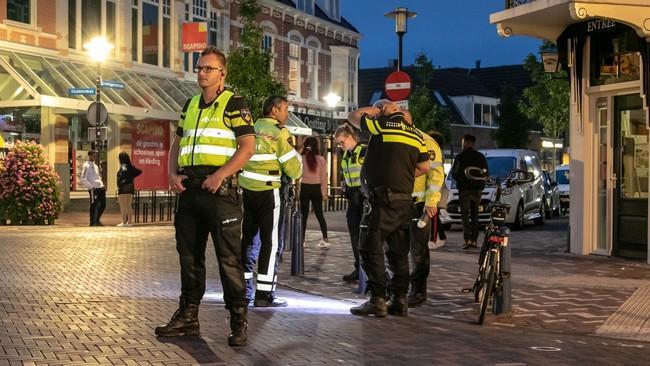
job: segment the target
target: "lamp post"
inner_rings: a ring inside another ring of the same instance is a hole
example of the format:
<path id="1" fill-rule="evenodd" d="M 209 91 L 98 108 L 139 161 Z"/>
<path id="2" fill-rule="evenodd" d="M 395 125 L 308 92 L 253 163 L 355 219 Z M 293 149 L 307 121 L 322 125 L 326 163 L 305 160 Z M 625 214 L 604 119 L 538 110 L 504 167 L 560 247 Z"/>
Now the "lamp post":
<path id="1" fill-rule="evenodd" d="M 393 11 L 389 12 L 384 15 L 387 17 L 394 18 L 395 22 L 395 31 L 398 36 L 398 60 L 397 71 L 401 71 L 402 63 L 402 55 L 403 37 L 407 30 L 407 23 L 408 19 L 416 17 L 417 13 L 409 11 L 407 8 L 402 7 L 398 7 Z"/>
<path id="2" fill-rule="evenodd" d="M 105 61 L 109 53 L 114 46 L 107 41 L 105 37 L 95 37 L 89 42 L 83 45 L 88 52 L 91 59 L 96 62 L 97 66 L 96 92 L 95 119 L 95 130 L 96 134 L 95 139 L 95 146 L 97 153 L 97 164 L 101 173 L 101 147 L 102 143 L 101 138 L 101 129 L 104 122 L 102 120 L 102 113 L 106 113 L 101 109 L 105 109 L 101 102 L 101 87 L 102 83 L 101 68 L 102 61 Z"/>
<path id="3" fill-rule="evenodd" d="M 559 54 L 557 49 L 553 47 L 554 48 L 548 48 L 541 50 L 540 54 L 541 56 L 543 66 L 546 73 L 557 73 L 560 69 Z"/>

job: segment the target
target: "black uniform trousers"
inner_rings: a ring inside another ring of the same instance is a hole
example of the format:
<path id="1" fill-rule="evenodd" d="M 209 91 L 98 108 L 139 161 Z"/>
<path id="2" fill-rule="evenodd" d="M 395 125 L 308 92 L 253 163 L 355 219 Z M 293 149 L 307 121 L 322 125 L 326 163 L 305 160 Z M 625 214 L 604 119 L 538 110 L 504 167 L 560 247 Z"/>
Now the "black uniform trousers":
<path id="1" fill-rule="evenodd" d="M 355 260 L 354 263 L 355 270 L 359 270 L 359 241 L 360 225 L 363 214 L 363 197 L 360 188 L 355 187 L 353 188 L 349 188 L 346 193 L 348 200 L 348 207 L 346 213 L 347 224 L 351 240 L 351 245 Z"/>
<path id="2" fill-rule="evenodd" d="M 220 277 L 223 288 L 226 308 L 230 309 L 247 306 L 245 295 L 244 269 L 242 264 L 241 231 L 242 206 L 240 195 L 235 188 L 230 188 L 219 193 L 213 193 L 200 188 L 189 188 L 180 194 L 178 207 L 175 218 L 177 249 L 180 258 L 182 291 L 180 296 L 188 303 L 199 304 L 205 292 L 206 278 L 205 253 L 208 235 L 211 235 L 218 261 Z"/>
<path id="3" fill-rule="evenodd" d="M 463 190 L 459 192 L 459 202 L 461 211 L 463 230 L 463 234 L 465 242 L 471 241 L 476 242 L 479 235 L 479 225 L 478 210 L 481 198 L 482 190 Z"/>
<path id="4" fill-rule="evenodd" d="M 432 221 L 430 220 L 424 228 L 418 228 L 417 223 L 424 210 L 425 203 L 423 202 L 413 204 L 412 211 L 412 218 L 409 226 L 410 242 L 410 257 L 412 269 L 410 275 L 410 292 L 414 294 L 421 294 L 426 295 L 427 287 L 427 280 L 430 270 L 430 253 L 428 247 L 429 234 Z"/>
<path id="5" fill-rule="evenodd" d="M 253 273 L 257 262 L 258 269 L 257 274 L 257 292 L 267 292 L 258 295 L 263 296 L 274 291 L 277 281 L 277 271 L 279 259 L 283 249 L 281 241 L 280 224 L 284 218 L 285 212 L 279 189 L 274 189 L 263 191 L 243 190 L 244 213 L 242 229 L 242 247 L 246 253 L 243 260 L 245 264 L 245 275 L 247 287 L 247 298 L 252 300 L 253 280 Z M 259 231 L 259 248 L 255 244 L 254 238 Z"/>
<path id="6" fill-rule="evenodd" d="M 101 224 L 100 219 L 105 209 L 106 205 L 106 189 L 107 188 L 103 187 L 89 190 L 90 202 L 89 214 L 90 218 L 90 226 L 97 226 Z"/>
<path id="7" fill-rule="evenodd" d="M 359 246 L 359 251 L 361 259 L 361 265 L 368 278 L 367 283 L 373 297 L 386 297 L 386 281 L 384 255 L 388 261 L 388 268 L 392 274 L 389 284 L 392 293 L 399 296 L 404 296 L 408 293 L 409 281 L 409 247 L 408 232 L 411 215 L 412 200 L 409 194 L 401 193 L 397 195 L 405 197 L 379 198 L 373 195 L 369 198 L 370 212 L 365 214 L 362 220 L 362 226 L 368 226 L 361 231 Z M 384 252 L 384 242 L 388 246 Z"/>

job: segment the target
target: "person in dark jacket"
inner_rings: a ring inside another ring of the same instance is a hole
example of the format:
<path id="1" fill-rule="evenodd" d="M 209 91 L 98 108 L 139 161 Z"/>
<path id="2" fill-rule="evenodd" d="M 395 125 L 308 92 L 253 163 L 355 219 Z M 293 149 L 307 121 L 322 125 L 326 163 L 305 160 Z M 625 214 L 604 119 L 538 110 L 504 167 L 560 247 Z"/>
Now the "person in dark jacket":
<path id="1" fill-rule="evenodd" d="M 135 190 L 134 185 L 134 179 L 142 173 L 142 171 L 132 165 L 129 155 L 125 152 L 120 152 L 119 157 L 120 167 L 117 174 L 118 197 L 122 219 L 122 222 L 116 226 L 131 226 L 133 218 L 133 208 L 132 210 L 133 195 Z"/>
<path id="2" fill-rule="evenodd" d="M 485 186 L 484 181 L 472 180 L 466 176 L 465 171 L 467 167 L 475 167 L 485 169 L 487 174 L 487 161 L 484 155 L 474 149 L 475 137 L 472 135 L 463 135 L 462 142 L 463 151 L 456 156 L 451 171 L 451 175 L 457 183 L 462 218 L 463 230 L 463 234 L 465 243 L 463 249 L 476 248 L 479 232 L 478 211 L 482 192 Z"/>

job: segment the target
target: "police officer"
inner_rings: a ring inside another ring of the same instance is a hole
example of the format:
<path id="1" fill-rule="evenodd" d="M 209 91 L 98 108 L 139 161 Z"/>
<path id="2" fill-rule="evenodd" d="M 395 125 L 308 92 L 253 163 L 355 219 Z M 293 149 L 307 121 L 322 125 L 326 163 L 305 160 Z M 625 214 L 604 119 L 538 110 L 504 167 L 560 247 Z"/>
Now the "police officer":
<path id="1" fill-rule="evenodd" d="M 298 154 L 294 147 L 292 135 L 284 126 L 288 118 L 288 103 L 286 98 L 279 96 L 271 96 L 264 101 L 263 108 L 264 117 L 255 121 L 256 143 L 256 153 L 246 165 L 239 176 L 239 184 L 243 188 L 244 216 L 242 230 L 242 247 L 246 250 L 245 267 L 245 275 L 247 286 L 247 297 L 250 302 L 253 294 L 253 272 L 256 262 L 258 263 L 257 284 L 254 300 L 254 307 L 279 307 L 288 306 L 286 301 L 275 297 L 274 293 L 277 280 L 277 270 L 279 257 L 282 250 L 280 243 L 280 223 L 285 213 L 283 209 L 285 197 L 281 197 L 281 175 L 285 175 L 290 179 L 297 179 L 302 175 L 302 169 Z M 259 230 L 259 246 L 255 249 L 254 238 Z"/>
<path id="2" fill-rule="evenodd" d="M 351 245 L 354 256 L 354 270 L 341 278 L 346 282 L 352 282 L 358 280 L 359 272 L 359 254 L 358 250 L 360 226 L 363 210 L 363 196 L 361 190 L 361 171 L 366 151 L 366 145 L 359 143 L 356 131 L 349 124 L 344 124 L 336 130 L 334 136 L 339 147 L 344 150 L 341 161 L 341 166 L 345 182 L 345 195 L 348 200 L 348 205 L 346 213 L 347 224 L 351 240 Z"/>
<path id="3" fill-rule="evenodd" d="M 240 236 L 242 211 L 240 194 L 232 177 L 241 169 L 255 152 L 255 142 L 252 116 L 243 99 L 224 89 L 226 73 L 226 59 L 223 53 L 213 46 L 209 46 L 202 52 L 197 64 L 198 82 L 203 92 L 189 99 L 184 106 L 169 157 L 169 183 L 173 191 L 180 192 L 178 208 L 175 214 L 176 244 L 180 259 L 181 273 L 181 288 L 180 305 L 168 323 L 155 329 L 157 336 L 199 335 L 198 308 L 205 291 L 205 252 L 208 234 L 211 235 L 218 261 L 226 308 L 230 311 L 230 334 L 227 339 L 230 346 L 242 346 L 247 344 L 247 308 Z"/>
<path id="4" fill-rule="evenodd" d="M 372 134 L 363 166 L 362 173 L 367 184 L 370 208 L 369 212 L 364 212 L 363 222 L 367 224 L 367 231 L 361 235 L 359 246 L 362 267 L 368 278 L 368 284 L 371 294 L 370 300 L 359 306 L 351 308 L 350 312 L 355 315 L 374 315 L 382 318 L 388 314 L 406 316 L 408 311 L 406 299 L 409 284 L 408 241 L 408 226 L 411 218 L 412 194 L 415 175 L 425 174 L 429 169 L 429 161 L 426 148 L 421 135 L 416 129 L 406 123 L 404 115 L 396 104 L 386 101 L 376 107 L 364 107 L 350 113 L 348 117 L 349 122 Z M 384 254 L 387 256 L 390 271 L 394 274 L 389 282 L 392 294 L 389 304 L 385 302 L 386 292 Z M 389 249 L 384 253 L 384 242 Z"/>
<path id="5" fill-rule="evenodd" d="M 437 213 L 437 205 L 441 197 L 440 191 L 444 180 L 444 172 L 441 148 L 431 136 L 420 131 L 427 149 L 430 169 L 425 175 L 420 176 L 415 179 L 413 194 L 414 203 L 412 220 L 410 226 L 410 257 L 413 267 L 410 276 L 410 289 L 407 299 L 409 307 L 416 307 L 426 302 L 427 285 L 430 265 L 430 256 L 428 244 L 431 223 Z M 420 228 L 417 223 L 423 218 L 426 226 Z"/>

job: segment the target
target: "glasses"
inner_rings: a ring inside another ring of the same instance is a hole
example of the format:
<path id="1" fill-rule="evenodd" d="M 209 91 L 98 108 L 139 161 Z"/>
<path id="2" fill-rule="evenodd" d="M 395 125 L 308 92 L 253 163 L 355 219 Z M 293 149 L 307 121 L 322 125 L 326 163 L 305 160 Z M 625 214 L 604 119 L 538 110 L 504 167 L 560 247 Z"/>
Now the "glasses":
<path id="1" fill-rule="evenodd" d="M 205 73 L 211 73 L 218 70 L 223 72 L 223 68 L 221 67 L 202 66 L 196 66 L 194 70 L 195 70 L 196 73 L 204 72 Z"/>

